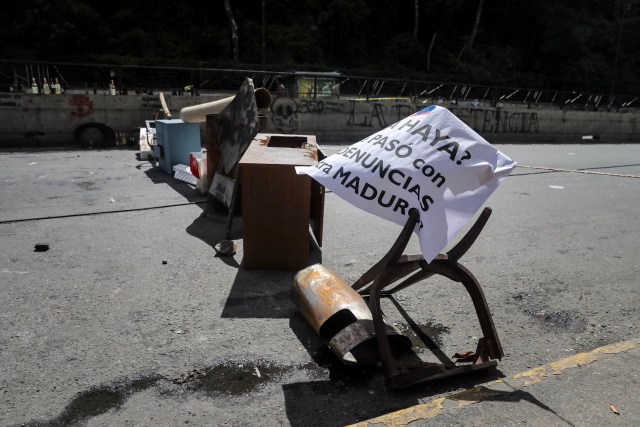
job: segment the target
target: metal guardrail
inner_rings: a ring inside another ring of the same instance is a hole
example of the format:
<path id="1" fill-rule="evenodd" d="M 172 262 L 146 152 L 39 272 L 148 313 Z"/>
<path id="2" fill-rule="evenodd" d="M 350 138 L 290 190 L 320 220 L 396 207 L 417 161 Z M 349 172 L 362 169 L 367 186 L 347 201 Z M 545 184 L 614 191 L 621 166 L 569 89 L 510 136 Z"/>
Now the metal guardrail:
<path id="1" fill-rule="evenodd" d="M 640 108 L 637 96 L 506 87 L 448 82 L 385 78 L 365 76 L 352 76 L 337 72 L 274 71 L 270 70 L 196 68 L 137 66 L 94 64 L 30 63 L 0 60 L 0 91 L 30 91 L 32 78 L 41 83 L 45 77 L 49 82 L 56 77 L 66 89 L 98 92 L 106 90 L 110 81 L 114 80 L 121 93 L 151 93 L 162 91 L 181 96 L 189 86 L 196 93 L 233 92 L 246 77 L 252 77 L 257 88 L 262 86 L 276 93 L 277 77 L 283 81 L 289 96 L 314 98 L 323 97 L 345 97 L 367 99 L 388 99 L 405 100 L 417 103 L 438 103 L 439 101 L 467 106 L 481 105 L 502 106 L 525 106 L 529 108 L 543 108 L 612 111 L 631 111 Z"/>

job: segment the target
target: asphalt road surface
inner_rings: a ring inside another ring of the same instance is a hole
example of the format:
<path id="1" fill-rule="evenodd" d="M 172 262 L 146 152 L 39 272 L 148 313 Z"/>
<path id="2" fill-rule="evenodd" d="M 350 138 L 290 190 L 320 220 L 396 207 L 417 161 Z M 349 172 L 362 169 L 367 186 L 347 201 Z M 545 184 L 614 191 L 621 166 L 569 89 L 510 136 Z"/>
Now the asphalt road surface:
<path id="1" fill-rule="evenodd" d="M 214 246 L 226 237 L 226 216 L 215 214 L 202 215 L 206 199 L 189 185 L 175 180 L 128 149 L 98 150 L 15 151 L 0 153 L 0 391 L 0 425 L 87 425 L 342 426 L 362 421 L 478 384 L 514 374 L 577 353 L 640 336 L 640 293 L 638 283 L 640 264 L 640 145 L 500 145 L 496 146 L 520 164 L 487 201 L 493 212 L 485 229 L 461 262 L 476 276 L 482 286 L 506 355 L 494 371 L 396 392 L 386 391 L 380 368 L 344 368 L 300 316 L 289 297 L 294 271 L 246 271 L 242 266 L 242 220 L 236 217 L 231 236 L 239 248 L 235 257 L 215 257 Z M 312 262 L 322 262 L 352 282 L 388 251 L 401 227 L 363 212 L 328 192 L 326 199 L 323 248 L 312 250 Z M 470 299 L 459 285 L 441 277 L 405 289 L 396 298 L 410 317 L 447 355 L 474 349 L 480 330 Z M 402 332 L 415 339 L 408 321 L 387 302 L 384 313 Z M 415 352 L 427 360 L 432 354 L 417 346 Z M 412 240 L 407 251 L 417 253 L 417 241 Z M 48 245 L 48 251 L 35 251 L 36 244 Z M 335 145 L 323 148 L 329 154 L 341 148 Z M 497 403 L 492 410 L 505 409 Z"/>

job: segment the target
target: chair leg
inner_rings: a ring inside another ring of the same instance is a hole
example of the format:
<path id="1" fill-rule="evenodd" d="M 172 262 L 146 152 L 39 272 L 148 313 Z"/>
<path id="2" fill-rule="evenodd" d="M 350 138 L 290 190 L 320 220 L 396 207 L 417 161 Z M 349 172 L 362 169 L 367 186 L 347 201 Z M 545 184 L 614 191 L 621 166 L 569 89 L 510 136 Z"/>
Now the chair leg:
<path id="1" fill-rule="evenodd" d="M 475 276 L 457 261 L 476 240 L 491 214 L 491 208 L 485 208 L 476 222 L 463 238 L 446 254 L 441 254 L 428 264 L 420 255 L 402 255 L 407 245 L 419 218 L 417 211 L 411 213 L 401 233 L 387 254 L 364 274 L 352 285 L 353 289 L 369 296 L 369 308 L 372 314 L 379 354 L 383 365 L 388 388 L 400 388 L 424 382 L 428 382 L 477 371 L 496 366 L 498 362 L 490 359 L 501 359 L 504 355 L 484 294 Z M 391 295 L 436 274 L 444 276 L 454 281 L 462 283 L 472 299 L 483 335 L 479 340 L 471 365 L 426 364 L 416 369 L 403 366 L 393 356 L 386 332 L 380 301 L 381 297 Z M 384 292 L 384 288 L 405 278 L 391 289 Z"/>
<path id="2" fill-rule="evenodd" d="M 382 273 L 377 276 L 370 288 L 369 301 L 369 308 L 372 314 L 379 354 L 382 361 L 385 376 L 389 377 L 395 374 L 397 370 L 397 363 L 392 355 L 390 346 L 387 337 L 380 304 L 380 291 L 386 284 L 387 276 L 391 273 L 390 269 L 385 269 Z"/>
<path id="3" fill-rule="evenodd" d="M 504 355 L 485 297 L 480 285 L 474 275 L 465 267 L 461 263 L 444 260 L 436 260 L 428 265 L 427 270 L 433 273 L 444 276 L 454 281 L 462 283 L 469 294 L 472 300 L 485 340 L 485 348 L 488 352 L 488 356 L 492 359 L 501 359 Z"/>
<path id="4" fill-rule="evenodd" d="M 501 359 L 504 355 L 484 294 L 478 282 L 471 272 L 457 262 L 441 258 L 429 264 L 421 263 L 422 273 L 427 277 L 434 274 L 439 274 L 464 285 L 471 298 L 480 324 L 483 335 L 479 340 L 471 365 L 446 366 L 442 364 L 429 364 L 413 370 L 402 366 L 400 362 L 393 357 L 386 333 L 380 301 L 383 289 L 396 279 L 407 266 L 399 263 L 386 266 L 381 273 L 377 275 L 373 283 L 369 288 L 369 307 L 372 314 L 379 354 L 382 362 L 388 388 L 401 388 L 419 383 L 433 381 L 444 378 L 468 373 L 493 367 L 497 365 L 494 359 Z"/>

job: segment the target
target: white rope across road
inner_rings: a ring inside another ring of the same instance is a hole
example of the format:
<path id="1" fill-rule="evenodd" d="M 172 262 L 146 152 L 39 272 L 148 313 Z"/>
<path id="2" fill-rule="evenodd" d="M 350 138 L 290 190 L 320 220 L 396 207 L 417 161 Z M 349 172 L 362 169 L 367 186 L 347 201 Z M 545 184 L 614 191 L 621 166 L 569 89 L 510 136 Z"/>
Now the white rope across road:
<path id="1" fill-rule="evenodd" d="M 518 165 L 517 168 L 537 169 L 542 170 L 557 172 L 568 172 L 588 174 L 608 176 L 618 177 L 633 178 L 640 178 L 640 175 L 621 174 L 598 172 L 586 170 L 567 169 L 557 168 L 544 167 L 540 166 L 532 166 Z"/>

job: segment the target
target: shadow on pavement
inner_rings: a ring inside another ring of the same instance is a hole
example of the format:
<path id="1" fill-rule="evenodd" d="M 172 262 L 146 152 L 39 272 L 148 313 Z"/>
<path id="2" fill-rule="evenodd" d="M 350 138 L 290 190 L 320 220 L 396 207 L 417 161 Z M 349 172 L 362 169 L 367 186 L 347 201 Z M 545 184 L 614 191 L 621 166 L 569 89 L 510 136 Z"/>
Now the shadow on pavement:
<path id="1" fill-rule="evenodd" d="M 560 415 L 552 409 L 533 396 L 531 393 L 516 389 L 507 391 L 490 389 L 484 386 L 479 386 L 472 390 L 448 396 L 447 399 L 463 402 L 475 403 L 479 401 L 509 402 L 514 403 L 522 401 L 528 402 L 542 409 L 551 413 L 569 426 L 574 426 L 571 422 Z"/>
<path id="2" fill-rule="evenodd" d="M 201 240 L 212 248 L 211 254 L 230 266 L 238 269 L 222 314 L 222 318 L 288 318 L 295 309 L 290 297 L 290 290 L 296 271 L 283 271 L 245 270 L 242 265 L 240 247 L 234 256 L 219 255 L 216 250 L 216 245 L 225 240 L 240 241 L 243 235 L 241 215 L 234 215 L 229 234 L 227 236 L 228 220 L 228 211 L 212 198 L 201 194 L 191 186 L 174 178 L 158 167 L 154 167 L 144 171 L 155 184 L 166 184 L 183 197 L 190 203 L 197 204 L 204 212 L 185 229 L 187 233 Z M 309 265 L 322 262 L 322 252 L 310 234 Z"/>
<path id="3" fill-rule="evenodd" d="M 176 179 L 158 167 L 151 167 L 144 171 L 148 178 L 155 184 L 165 184 L 167 185 L 191 203 L 196 203 L 204 209 L 204 204 L 207 199 L 206 195 L 203 195 L 197 190 L 188 184 L 182 181 Z"/>
<path id="4" fill-rule="evenodd" d="M 331 351 L 300 314 L 297 312 L 290 316 L 290 327 L 311 357 L 316 368 L 324 372 L 317 381 L 284 384 L 283 388 L 288 419 L 293 427 L 322 426 L 344 426 L 373 418 L 413 406 L 433 396 L 473 387 L 506 376 L 497 369 L 482 371 L 466 376 L 452 378 L 446 381 L 424 384 L 390 392 L 385 386 L 384 372 L 380 366 L 345 366 Z"/>

